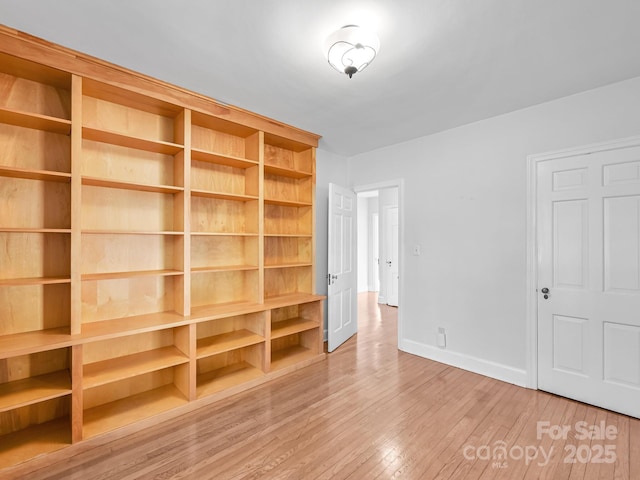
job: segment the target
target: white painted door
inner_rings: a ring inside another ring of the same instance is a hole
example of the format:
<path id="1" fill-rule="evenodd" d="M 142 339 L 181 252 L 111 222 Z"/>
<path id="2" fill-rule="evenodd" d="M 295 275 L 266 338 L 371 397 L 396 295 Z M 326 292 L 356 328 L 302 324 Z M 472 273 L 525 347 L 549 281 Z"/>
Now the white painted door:
<path id="1" fill-rule="evenodd" d="M 328 269 L 328 349 L 330 353 L 357 332 L 357 275 L 355 263 L 356 253 L 356 196 L 354 192 L 334 184 L 329 184 Z"/>
<path id="2" fill-rule="evenodd" d="M 372 259 L 371 272 L 373 280 L 373 291 L 378 292 L 380 288 L 380 279 L 379 270 L 380 266 L 379 239 L 379 215 L 376 213 L 372 215 L 372 252 L 373 256 Z"/>
<path id="3" fill-rule="evenodd" d="M 399 248 L 399 230 L 398 207 L 390 207 L 386 209 L 387 216 L 386 223 L 387 236 L 386 251 L 387 285 L 386 294 L 387 304 L 393 306 L 398 306 L 399 270 L 398 266 Z"/>
<path id="4" fill-rule="evenodd" d="M 537 167 L 538 331 L 538 385 L 540 389 L 640 418 L 640 147 L 619 149 L 539 162 Z"/>

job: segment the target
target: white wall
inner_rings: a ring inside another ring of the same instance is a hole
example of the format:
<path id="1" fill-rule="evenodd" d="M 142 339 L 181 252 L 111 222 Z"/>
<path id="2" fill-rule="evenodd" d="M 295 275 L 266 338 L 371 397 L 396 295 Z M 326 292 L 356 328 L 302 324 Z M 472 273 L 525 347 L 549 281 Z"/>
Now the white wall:
<path id="1" fill-rule="evenodd" d="M 640 77 L 633 79 L 447 131 L 353 157 L 349 161 L 349 179 L 352 186 L 371 184 L 389 179 L 404 178 L 405 185 L 403 189 L 405 250 L 401 282 L 403 334 L 400 343 L 402 349 L 518 384 L 525 384 L 526 191 L 526 155 L 640 134 Z M 437 327 L 446 327 L 447 349 L 435 348 Z M 422 255 L 417 257 L 410 255 L 413 244 L 421 245 Z"/>
<path id="2" fill-rule="evenodd" d="M 318 148 L 316 152 L 316 270 L 316 290 L 318 294 L 326 295 L 328 291 L 326 277 L 328 269 L 327 253 L 328 243 L 328 183 L 335 183 L 343 186 L 347 186 L 347 175 L 348 167 L 346 158 Z M 325 303 L 324 315 L 325 335 L 326 340 L 327 311 Z"/>

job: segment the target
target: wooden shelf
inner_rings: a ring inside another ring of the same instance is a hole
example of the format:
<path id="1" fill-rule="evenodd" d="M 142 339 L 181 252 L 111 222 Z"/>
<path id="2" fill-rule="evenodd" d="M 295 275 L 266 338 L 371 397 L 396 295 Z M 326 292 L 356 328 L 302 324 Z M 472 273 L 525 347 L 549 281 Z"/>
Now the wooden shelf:
<path id="1" fill-rule="evenodd" d="M 264 268 L 267 269 L 287 268 L 304 267 L 312 266 L 312 263 L 308 262 L 290 262 L 288 263 L 283 263 L 271 265 L 265 265 Z"/>
<path id="2" fill-rule="evenodd" d="M 252 160 L 211 152 L 195 148 L 191 148 L 191 156 L 192 160 L 218 164 L 219 165 L 228 166 L 236 168 L 249 168 L 253 166 L 257 166 L 259 162 Z"/>
<path id="3" fill-rule="evenodd" d="M 0 360 L 7 358 L 35 353 L 48 350 L 67 347 L 72 344 L 68 326 L 62 328 L 48 329 L 0 336 Z"/>
<path id="4" fill-rule="evenodd" d="M 264 375 L 262 371 L 246 362 L 239 362 L 198 376 L 197 381 L 197 397 L 200 398 L 258 378 Z"/>
<path id="5" fill-rule="evenodd" d="M 83 339 L 100 340 L 159 330 L 172 327 L 186 325 L 190 323 L 189 318 L 181 315 L 175 312 L 160 312 L 155 313 L 105 320 L 96 322 L 86 323 L 82 324 L 80 337 Z"/>
<path id="6" fill-rule="evenodd" d="M 123 189 L 138 191 L 173 194 L 183 192 L 184 188 L 175 186 L 157 185 L 142 184 L 140 183 L 123 181 L 92 177 L 82 176 L 82 184 L 88 186 Z"/>
<path id="7" fill-rule="evenodd" d="M 290 234 L 271 233 L 267 234 L 264 234 L 264 237 L 283 238 L 312 238 L 312 235 L 308 234 L 295 234 L 297 233 Z"/>
<path id="8" fill-rule="evenodd" d="M 307 207 L 312 206 L 312 202 L 303 202 L 286 200 L 274 199 L 269 199 L 265 198 L 264 203 L 268 205 L 284 206 L 291 207 Z"/>
<path id="9" fill-rule="evenodd" d="M 310 320 L 302 318 L 292 318 L 274 323 L 273 322 L 271 332 L 271 339 L 279 338 L 308 330 L 316 329 L 320 326 L 317 321 Z"/>
<path id="10" fill-rule="evenodd" d="M 232 316 L 258 312 L 264 310 L 263 305 L 253 302 L 230 302 L 226 303 L 193 307 L 192 307 L 190 320 L 197 322 Z"/>
<path id="11" fill-rule="evenodd" d="M 71 121 L 66 119 L 58 118 L 39 114 L 20 111 L 1 107 L 0 110 L 0 123 L 10 124 L 15 126 L 45 131 L 65 135 L 70 135 L 71 131 Z"/>
<path id="12" fill-rule="evenodd" d="M 246 202 L 247 201 L 258 200 L 259 197 L 250 195 L 242 195 L 225 193 L 221 193 L 202 190 L 191 189 L 191 195 L 197 197 L 218 199 L 236 201 Z"/>
<path id="13" fill-rule="evenodd" d="M 202 232 L 192 231 L 191 234 L 193 236 L 212 236 L 243 237 L 258 237 L 258 233 L 253 233 L 231 232 L 230 233 L 224 232 Z"/>
<path id="14" fill-rule="evenodd" d="M 113 230 L 105 229 L 103 230 L 82 230 L 82 234 L 86 234 L 90 235 L 94 234 L 99 235 L 107 234 L 128 235 L 168 235 L 173 236 L 184 235 L 184 232 L 180 231 L 145 231 L 123 230 Z"/>
<path id="15" fill-rule="evenodd" d="M 0 166 L 0 177 L 6 177 L 35 180 L 59 182 L 62 183 L 70 183 L 71 179 L 71 174 L 69 173 L 44 170 L 30 169 L 4 166 Z"/>
<path id="16" fill-rule="evenodd" d="M 175 155 L 185 148 L 177 144 L 166 142 L 139 138 L 116 132 L 103 130 L 82 126 L 83 139 L 104 143 L 155 153 L 170 155 Z"/>
<path id="17" fill-rule="evenodd" d="M 299 304 L 308 303 L 325 299 L 326 297 L 318 295 L 305 293 L 294 293 L 292 294 L 274 296 L 267 298 L 264 303 L 270 309 Z"/>
<path id="18" fill-rule="evenodd" d="M 69 417 L 60 419 L 34 426 L 15 432 L 0 436 L 0 469 L 17 464 L 39 455 L 55 451 L 71 444 L 71 431 Z"/>
<path id="19" fill-rule="evenodd" d="M 84 411 L 84 424 L 83 433 L 85 438 L 90 438 L 100 434 L 170 410 L 186 404 L 187 400 L 181 392 L 173 385 L 167 385 L 162 387 L 135 395 L 103 405 L 97 406 Z"/>
<path id="20" fill-rule="evenodd" d="M 0 232 L 5 233 L 44 233 L 67 234 L 71 233 L 71 229 L 66 229 L 44 228 L 21 228 L 0 228 Z"/>
<path id="21" fill-rule="evenodd" d="M 311 177 L 313 174 L 309 172 L 305 172 L 288 168 L 281 167 L 273 165 L 264 164 L 264 172 L 270 174 L 291 178 L 295 178 L 298 179 L 307 177 Z"/>
<path id="22" fill-rule="evenodd" d="M 106 280 L 119 279 L 134 278 L 150 276 L 170 276 L 183 275 L 185 272 L 178 270 L 167 269 L 165 270 L 133 271 L 123 272 L 100 273 L 88 274 L 83 274 L 81 277 L 82 281 L 93 281 Z"/>
<path id="23" fill-rule="evenodd" d="M 237 271 L 241 271 L 258 270 L 258 266 L 250 265 L 232 265 L 228 266 L 204 267 L 198 267 L 190 269 L 192 273 L 213 273 L 220 272 Z"/>
<path id="24" fill-rule="evenodd" d="M 68 371 L 60 371 L 52 373 L 0 384 L 0 412 L 3 412 L 21 407 L 71 394 L 71 379 Z"/>
<path id="25" fill-rule="evenodd" d="M 189 358 L 174 346 L 161 348 L 88 364 L 83 367 L 83 388 L 86 389 L 95 387 L 120 380 L 178 365 L 189 362 Z"/>
<path id="26" fill-rule="evenodd" d="M 264 342 L 265 338 L 262 336 L 245 329 L 204 338 L 197 341 L 197 359 L 222 353 L 244 347 Z"/>
<path id="27" fill-rule="evenodd" d="M 318 355 L 309 349 L 301 346 L 293 346 L 282 350 L 272 351 L 271 362 L 271 371 L 279 370 L 313 358 Z"/>
<path id="28" fill-rule="evenodd" d="M 71 283 L 71 279 L 68 277 L 34 277 L 30 278 L 4 279 L 0 279 L 0 286 L 20 286 L 39 285 L 54 284 Z"/>

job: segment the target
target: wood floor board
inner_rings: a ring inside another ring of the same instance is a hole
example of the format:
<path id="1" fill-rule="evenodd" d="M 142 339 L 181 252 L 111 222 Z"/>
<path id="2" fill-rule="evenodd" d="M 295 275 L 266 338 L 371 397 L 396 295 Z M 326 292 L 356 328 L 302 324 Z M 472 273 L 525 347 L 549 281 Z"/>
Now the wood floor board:
<path id="1" fill-rule="evenodd" d="M 257 387 L 103 445 L 88 448 L 54 463 L 43 457 L 0 472 L 0 478 L 39 480 L 131 480 L 135 479 L 164 480 L 245 480 L 249 479 L 336 480 L 406 479 L 410 480 L 499 479 L 640 479 L 640 421 L 550 394 L 522 388 L 398 351 L 395 308 L 377 305 L 372 294 L 359 297 L 359 333 L 322 361 Z M 581 420 L 592 426 L 602 421 L 619 429 L 617 439 L 607 442 L 616 446 L 616 463 L 600 464 L 591 462 L 565 463 L 567 445 L 592 449 L 602 440 L 577 440 L 574 433 L 565 439 L 538 438 L 536 425 L 540 420 L 555 425 L 574 425 Z M 522 460 L 509 459 L 503 469 L 484 459 L 467 460 L 463 454 L 465 446 L 495 445 L 497 441 L 515 447 L 555 448 L 549 466 L 528 465 Z"/>

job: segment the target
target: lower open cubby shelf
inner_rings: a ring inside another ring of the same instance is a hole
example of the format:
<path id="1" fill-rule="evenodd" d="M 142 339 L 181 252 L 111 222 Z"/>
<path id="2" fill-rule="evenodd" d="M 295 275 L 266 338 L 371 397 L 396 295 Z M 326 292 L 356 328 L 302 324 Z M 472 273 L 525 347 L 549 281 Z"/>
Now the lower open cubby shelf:
<path id="1" fill-rule="evenodd" d="M 70 452 L 88 442 L 100 444 L 160 421 L 175 417 L 324 359 L 322 327 L 324 297 L 305 293 L 290 293 L 271 297 L 262 303 L 242 300 L 192 308 L 189 317 L 170 311 L 81 323 L 80 333 L 71 335 L 68 328 L 0 336 L 0 344 L 9 347 L 0 358 L 0 472 L 37 456 L 65 449 Z"/>

